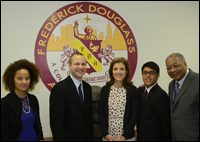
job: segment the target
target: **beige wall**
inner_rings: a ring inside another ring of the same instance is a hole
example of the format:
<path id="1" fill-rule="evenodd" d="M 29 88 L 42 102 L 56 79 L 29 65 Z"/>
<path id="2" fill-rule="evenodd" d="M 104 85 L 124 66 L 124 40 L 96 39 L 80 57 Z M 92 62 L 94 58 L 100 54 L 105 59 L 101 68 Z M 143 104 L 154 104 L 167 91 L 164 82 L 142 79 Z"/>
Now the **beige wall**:
<path id="1" fill-rule="evenodd" d="M 106 1 L 99 1 L 98 3 L 106 6 L 112 9 L 120 15 L 127 23 L 131 29 L 135 37 L 138 51 L 138 59 L 136 71 L 132 80 L 137 87 L 143 83 L 141 76 L 141 68 L 144 63 L 148 61 L 155 61 L 160 67 L 160 72 L 161 74 L 158 83 L 168 93 L 168 85 L 171 80 L 166 71 L 165 60 L 168 55 L 173 52 L 181 52 L 185 57 L 189 68 L 196 72 L 199 72 L 199 1 L 184 1 L 152 2 L 142 1 L 144 2 L 135 1 L 116 2 Z M 64 6 L 76 1 L 41 1 L 43 2 L 35 1 L 26 2 L 3 1 L 1 4 L 1 77 L 6 67 L 13 61 L 25 58 L 33 62 L 35 62 L 34 56 L 35 42 L 40 29 L 48 17 L 57 10 Z M 49 91 L 43 84 L 41 80 L 32 93 L 36 95 L 39 101 L 42 125 L 44 133 L 44 137 L 51 137 L 51 133 L 49 125 Z M 4 97 L 7 93 L 1 84 L 1 97 Z"/>

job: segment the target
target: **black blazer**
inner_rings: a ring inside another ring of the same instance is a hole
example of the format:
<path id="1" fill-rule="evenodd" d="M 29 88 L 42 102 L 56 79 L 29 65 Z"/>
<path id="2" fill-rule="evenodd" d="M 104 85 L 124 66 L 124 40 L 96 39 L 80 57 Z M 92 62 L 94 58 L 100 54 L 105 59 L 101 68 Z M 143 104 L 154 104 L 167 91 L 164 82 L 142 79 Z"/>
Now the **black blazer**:
<path id="1" fill-rule="evenodd" d="M 140 141 L 159 141 L 163 140 L 170 141 L 172 140 L 171 133 L 170 114 L 170 101 L 168 96 L 166 92 L 157 84 L 150 90 L 150 91 L 140 111 L 139 117 L 139 121 L 137 125 L 137 133 L 138 131 L 137 140 Z M 143 88 L 138 88 L 138 89 L 140 96 L 140 108 L 141 106 L 141 105 L 143 94 L 145 87 L 141 87 Z"/>
<path id="2" fill-rule="evenodd" d="M 81 101 L 74 83 L 70 76 L 67 77 L 67 78 L 59 82 L 52 88 L 50 96 L 50 125 L 52 132 L 54 141 L 58 141 L 62 140 L 63 141 L 72 140 L 76 141 L 83 140 L 92 140 L 93 133 L 92 126 L 92 101 L 91 86 L 87 83 L 84 81 L 82 81 L 83 85 L 84 97 L 84 107 L 82 107 Z"/>
<path id="3" fill-rule="evenodd" d="M 133 85 L 132 85 L 130 90 L 127 90 L 126 97 L 126 104 L 125 109 L 123 126 L 124 128 L 124 133 L 121 135 L 123 136 L 127 139 L 133 138 L 135 135 L 135 133 L 134 128 L 138 121 L 139 109 L 139 94 L 136 87 Z M 105 136 L 109 134 L 108 131 L 108 100 L 110 91 L 106 85 L 101 89 L 101 92 L 99 106 L 99 119 L 102 130 L 103 136 Z"/>
<path id="4" fill-rule="evenodd" d="M 1 100 L 1 141 L 16 141 L 20 138 L 22 130 L 22 113 L 23 115 L 22 103 L 21 99 L 14 93 L 16 92 L 11 92 L 3 98 Z M 27 92 L 28 97 L 29 99 L 30 107 L 36 118 L 36 122 L 34 127 L 37 133 L 39 140 L 43 140 L 43 134 L 41 125 L 40 120 L 39 110 L 39 106 L 37 98 L 33 95 L 32 95 Z"/>

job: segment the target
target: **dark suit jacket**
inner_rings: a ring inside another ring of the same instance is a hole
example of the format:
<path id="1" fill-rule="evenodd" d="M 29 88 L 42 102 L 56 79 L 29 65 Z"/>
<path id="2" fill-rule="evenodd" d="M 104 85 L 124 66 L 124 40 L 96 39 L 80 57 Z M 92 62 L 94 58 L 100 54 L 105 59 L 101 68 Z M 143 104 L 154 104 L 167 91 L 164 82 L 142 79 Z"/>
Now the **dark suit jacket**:
<path id="1" fill-rule="evenodd" d="M 84 81 L 82 81 L 83 85 L 84 97 L 84 107 L 82 107 L 81 101 L 79 96 L 75 85 L 72 80 L 70 76 L 67 77 L 67 78 L 62 81 L 58 82 L 52 89 L 50 96 L 50 125 L 52 132 L 53 136 L 53 140 L 57 141 L 62 140 L 62 141 L 71 140 L 77 141 L 82 140 L 92 140 L 93 133 L 92 126 L 92 101 L 91 86 L 87 83 Z"/>
<path id="2" fill-rule="evenodd" d="M 193 71 L 189 69 L 189 72 L 178 93 L 176 96 L 174 104 L 172 99 L 173 94 L 174 84 L 175 81 L 173 79 L 169 85 L 169 96 L 170 98 L 171 116 L 172 132 L 173 140 L 182 141 L 199 141 L 199 74 L 194 72 Z"/>
<path id="3" fill-rule="evenodd" d="M 13 91 L 1 99 L 1 141 L 18 141 L 18 140 L 20 137 L 22 130 L 22 118 L 23 112 L 22 107 L 22 102 L 20 98 L 16 95 L 14 91 Z M 27 93 L 31 110 L 34 114 L 36 118 L 36 121 L 34 127 L 37 133 L 39 140 L 43 140 L 43 133 L 40 118 L 39 108 L 39 104 L 37 99 L 34 95 Z"/>
<path id="4" fill-rule="evenodd" d="M 166 92 L 162 89 L 160 87 L 157 83 L 150 91 L 140 111 L 139 117 L 139 121 L 137 125 L 137 133 L 138 131 L 137 140 L 140 141 L 158 141 L 165 140 L 170 141 L 172 140 L 171 135 L 170 115 L 170 105 L 169 98 Z M 145 87 L 141 87 L 143 88 L 138 88 L 138 91 L 140 95 L 140 102 L 142 102 L 142 98 Z"/>
<path id="5" fill-rule="evenodd" d="M 136 87 L 132 85 L 130 90 L 127 90 L 126 97 L 126 104 L 125 109 L 123 127 L 124 125 L 124 133 L 121 135 L 123 136 L 127 139 L 133 138 L 135 135 L 134 128 L 138 121 L 139 109 L 139 95 Z M 105 136 L 109 134 L 108 131 L 108 99 L 110 91 L 106 85 L 103 88 L 102 86 L 101 92 L 99 106 L 99 119 L 102 130 L 103 136 Z"/>

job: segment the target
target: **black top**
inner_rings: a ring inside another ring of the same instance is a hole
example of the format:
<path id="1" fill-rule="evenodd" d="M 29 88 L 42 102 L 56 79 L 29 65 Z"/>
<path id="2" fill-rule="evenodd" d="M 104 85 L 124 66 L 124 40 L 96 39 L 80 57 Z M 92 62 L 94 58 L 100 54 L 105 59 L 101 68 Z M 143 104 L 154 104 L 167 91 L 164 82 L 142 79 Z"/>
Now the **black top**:
<path id="1" fill-rule="evenodd" d="M 134 128 L 138 121 L 139 113 L 140 109 L 139 104 L 139 94 L 137 89 L 133 84 L 130 89 L 131 90 L 127 90 L 126 95 L 126 104 L 125 109 L 123 126 L 124 132 L 122 135 L 123 136 L 127 139 L 133 138 L 135 135 L 135 133 Z M 103 136 L 105 136 L 109 134 L 108 131 L 108 100 L 110 91 L 106 85 L 102 87 L 101 92 L 100 100 L 99 105 L 99 118 L 102 130 Z"/>
<path id="2" fill-rule="evenodd" d="M 84 105 L 82 105 L 78 92 L 74 83 L 70 76 L 67 77 L 67 78 L 59 82 L 52 88 L 50 96 L 50 126 L 52 133 L 54 142 L 55 141 L 85 141 L 83 140 L 91 141 L 92 139 L 93 134 L 92 121 L 92 92 L 91 87 L 87 82 L 83 81 L 82 81 L 84 96 Z"/>
<path id="3" fill-rule="evenodd" d="M 137 141 L 170 141 L 172 140 L 171 135 L 170 113 L 170 102 L 169 97 L 165 91 L 157 84 L 150 90 L 150 91 L 147 96 L 141 109 L 139 115 L 139 120 L 137 126 L 137 133 L 138 131 L 137 137 Z M 142 102 L 142 98 L 145 88 L 145 87 L 140 88 L 139 86 L 138 91 L 140 95 L 140 102 Z"/>
<path id="4" fill-rule="evenodd" d="M 22 130 L 22 120 L 23 108 L 21 99 L 14 93 L 16 92 L 11 92 L 1 99 L 1 141 L 7 141 L 5 140 L 12 141 L 17 141 L 20 137 Z M 39 104 L 37 99 L 34 95 L 27 93 L 29 99 L 30 107 L 36 118 L 36 122 L 34 127 L 37 133 L 39 140 L 43 140 L 43 134 L 40 120 L 39 109 Z"/>

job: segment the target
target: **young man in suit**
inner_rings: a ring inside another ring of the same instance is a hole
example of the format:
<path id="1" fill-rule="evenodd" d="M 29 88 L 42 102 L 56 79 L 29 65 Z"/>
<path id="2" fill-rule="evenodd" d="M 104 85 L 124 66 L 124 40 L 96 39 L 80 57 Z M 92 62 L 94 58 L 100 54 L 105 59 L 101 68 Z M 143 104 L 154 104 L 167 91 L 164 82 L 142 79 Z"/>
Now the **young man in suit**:
<path id="1" fill-rule="evenodd" d="M 89 84 L 82 80 L 82 78 L 86 71 L 86 59 L 82 53 L 74 53 L 70 58 L 68 66 L 70 70 L 70 74 L 67 78 L 62 81 L 58 82 L 52 89 L 50 96 L 50 125 L 52 132 L 54 141 L 91 141 L 93 135 L 92 128 L 92 98 L 91 87 Z"/>
<path id="2" fill-rule="evenodd" d="M 171 139 L 170 115 L 170 105 L 169 98 L 167 94 L 157 83 L 157 81 L 160 75 L 159 72 L 159 67 L 156 63 L 152 62 L 146 62 L 142 67 L 142 78 L 145 85 L 144 87 L 139 87 L 138 89 L 140 96 L 141 107 L 139 115 L 139 120 L 137 126 L 137 141 L 170 141 Z"/>
<path id="3" fill-rule="evenodd" d="M 187 65 L 185 59 L 182 54 L 178 53 L 172 53 L 167 57 L 166 61 L 166 65 L 168 74 L 173 80 L 170 82 L 169 87 L 170 106 L 171 110 L 170 109 L 171 119 L 172 135 L 173 141 L 199 141 L 199 74 L 194 72 L 190 69 L 187 68 Z"/>

